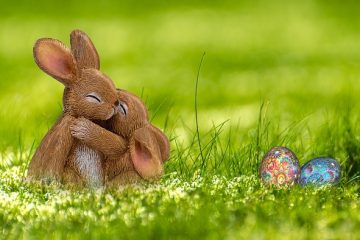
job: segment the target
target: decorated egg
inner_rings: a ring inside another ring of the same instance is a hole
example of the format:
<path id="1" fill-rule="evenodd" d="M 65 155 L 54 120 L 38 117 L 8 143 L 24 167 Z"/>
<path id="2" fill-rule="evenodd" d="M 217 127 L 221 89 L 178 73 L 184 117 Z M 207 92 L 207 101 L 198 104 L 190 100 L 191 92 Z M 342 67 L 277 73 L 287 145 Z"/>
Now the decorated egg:
<path id="1" fill-rule="evenodd" d="M 302 186 L 309 185 L 314 185 L 319 186 L 327 184 L 335 184 L 339 182 L 340 178 L 340 165 L 335 159 L 327 157 L 316 158 L 311 160 L 304 165 L 301 169 L 301 174 L 299 182 Z"/>
<path id="2" fill-rule="evenodd" d="M 300 167 L 299 162 L 295 154 L 289 149 L 285 147 L 275 147 L 270 150 L 263 158 L 259 170 L 261 179 L 266 185 L 287 186 L 296 183 L 300 175 Z"/>

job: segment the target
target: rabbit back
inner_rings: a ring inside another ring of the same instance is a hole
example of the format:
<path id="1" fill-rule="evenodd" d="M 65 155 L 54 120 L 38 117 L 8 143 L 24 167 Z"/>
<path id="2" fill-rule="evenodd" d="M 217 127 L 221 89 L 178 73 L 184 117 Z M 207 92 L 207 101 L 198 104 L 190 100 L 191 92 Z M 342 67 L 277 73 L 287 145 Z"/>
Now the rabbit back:
<path id="1" fill-rule="evenodd" d="M 72 147 L 74 139 L 72 137 L 69 130 L 70 125 L 72 121 L 73 117 L 63 114 L 52 128 L 48 132 L 41 142 L 32 159 L 29 165 L 28 172 L 28 179 L 39 178 L 43 178 L 45 177 L 53 179 L 61 179 L 63 174 L 64 165 L 67 160 L 68 155 Z"/>

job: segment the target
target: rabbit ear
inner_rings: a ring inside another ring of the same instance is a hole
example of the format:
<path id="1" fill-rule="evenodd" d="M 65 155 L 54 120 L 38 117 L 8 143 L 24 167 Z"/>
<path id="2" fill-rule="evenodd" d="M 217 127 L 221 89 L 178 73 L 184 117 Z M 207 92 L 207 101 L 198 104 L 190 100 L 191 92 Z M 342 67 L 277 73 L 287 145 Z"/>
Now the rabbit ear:
<path id="1" fill-rule="evenodd" d="M 160 149 L 155 136 L 150 126 L 146 126 L 135 131 L 130 142 L 130 149 L 131 159 L 135 168 L 139 175 L 145 179 L 149 179 L 154 178 L 161 176 L 163 172 L 162 161 L 162 157 L 160 151 Z"/>
<path id="2" fill-rule="evenodd" d="M 99 70 L 100 66 L 100 63 L 98 54 L 91 40 L 87 35 L 87 34 L 79 30 L 73 30 L 70 35 L 71 49 L 75 58 L 77 62 L 78 66 L 79 69 L 90 68 L 94 68 L 98 70 Z"/>
<path id="3" fill-rule="evenodd" d="M 153 132 L 159 146 L 160 151 L 162 159 L 162 162 L 164 162 L 168 160 L 169 159 L 170 151 L 170 146 L 169 141 L 167 137 L 161 130 L 156 127 L 152 125 L 151 124 L 151 128 Z"/>
<path id="4" fill-rule="evenodd" d="M 61 42 L 54 39 L 44 38 L 38 40 L 35 44 L 33 49 L 33 53 L 36 64 L 45 72 L 61 82 L 65 85 L 71 84 L 76 78 L 76 66 L 75 61 L 70 50 Z"/>

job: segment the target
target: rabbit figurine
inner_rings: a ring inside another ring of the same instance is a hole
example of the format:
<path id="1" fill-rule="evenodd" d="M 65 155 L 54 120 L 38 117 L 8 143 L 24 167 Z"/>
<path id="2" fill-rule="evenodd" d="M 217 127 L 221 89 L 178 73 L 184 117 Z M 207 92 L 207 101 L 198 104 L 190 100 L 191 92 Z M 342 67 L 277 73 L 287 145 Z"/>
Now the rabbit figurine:
<path id="1" fill-rule="evenodd" d="M 102 161 L 103 156 L 102 153 L 73 138 L 70 132 L 70 126 L 75 119 L 79 117 L 83 117 L 92 121 L 97 124 L 104 126 L 105 122 L 114 116 L 119 108 L 119 102 L 116 89 L 111 79 L 99 71 L 100 65 L 98 54 L 90 38 L 83 32 L 79 30 L 75 30 L 70 33 L 71 49 L 67 48 L 63 43 L 57 40 L 48 38 L 39 39 L 35 45 L 33 51 L 36 64 L 46 73 L 62 83 L 65 87 L 63 98 L 64 109 L 60 117 L 54 126 L 50 129 L 41 142 L 34 155 L 29 165 L 28 172 L 28 179 L 41 178 L 41 179 L 48 178 L 62 180 L 69 182 L 79 183 L 88 183 L 97 185 L 101 185 L 104 181 Z"/>
<path id="2" fill-rule="evenodd" d="M 107 121 L 107 130 L 84 118 L 75 119 L 70 127 L 72 136 L 79 140 L 83 143 L 103 153 L 105 157 L 103 168 L 106 186 L 117 186 L 129 183 L 137 182 L 143 180 L 149 180 L 156 179 L 163 174 L 163 164 L 169 157 L 169 142 L 166 136 L 149 122 L 147 109 L 141 100 L 136 96 L 124 90 L 118 89 L 119 111 L 111 119 Z M 115 136 L 120 135 L 124 139 Z M 126 141 L 119 141 L 121 139 Z"/>

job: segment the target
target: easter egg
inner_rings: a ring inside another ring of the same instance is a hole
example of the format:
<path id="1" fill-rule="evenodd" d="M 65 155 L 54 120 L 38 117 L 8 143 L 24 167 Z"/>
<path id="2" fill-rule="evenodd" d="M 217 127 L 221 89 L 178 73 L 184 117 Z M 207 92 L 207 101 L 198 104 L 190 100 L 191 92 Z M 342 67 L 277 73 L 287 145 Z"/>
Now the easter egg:
<path id="1" fill-rule="evenodd" d="M 289 149 L 285 147 L 275 147 L 270 150 L 263 158 L 259 170 L 261 179 L 265 185 L 287 186 L 296 183 L 300 175 L 300 167 L 299 162 L 295 154 Z"/>
<path id="2" fill-rule="evenodd" d="M 340 178 L 340 165 L 335 159 L 327 157 L 316 158 L 311 160 L 304 165 L 301 169 L 301 173 L 299 183 L 304 186 L 307 185 L 314 185 L 319 186 L 329 184 L 335 184 L 339 182 Z"/>

